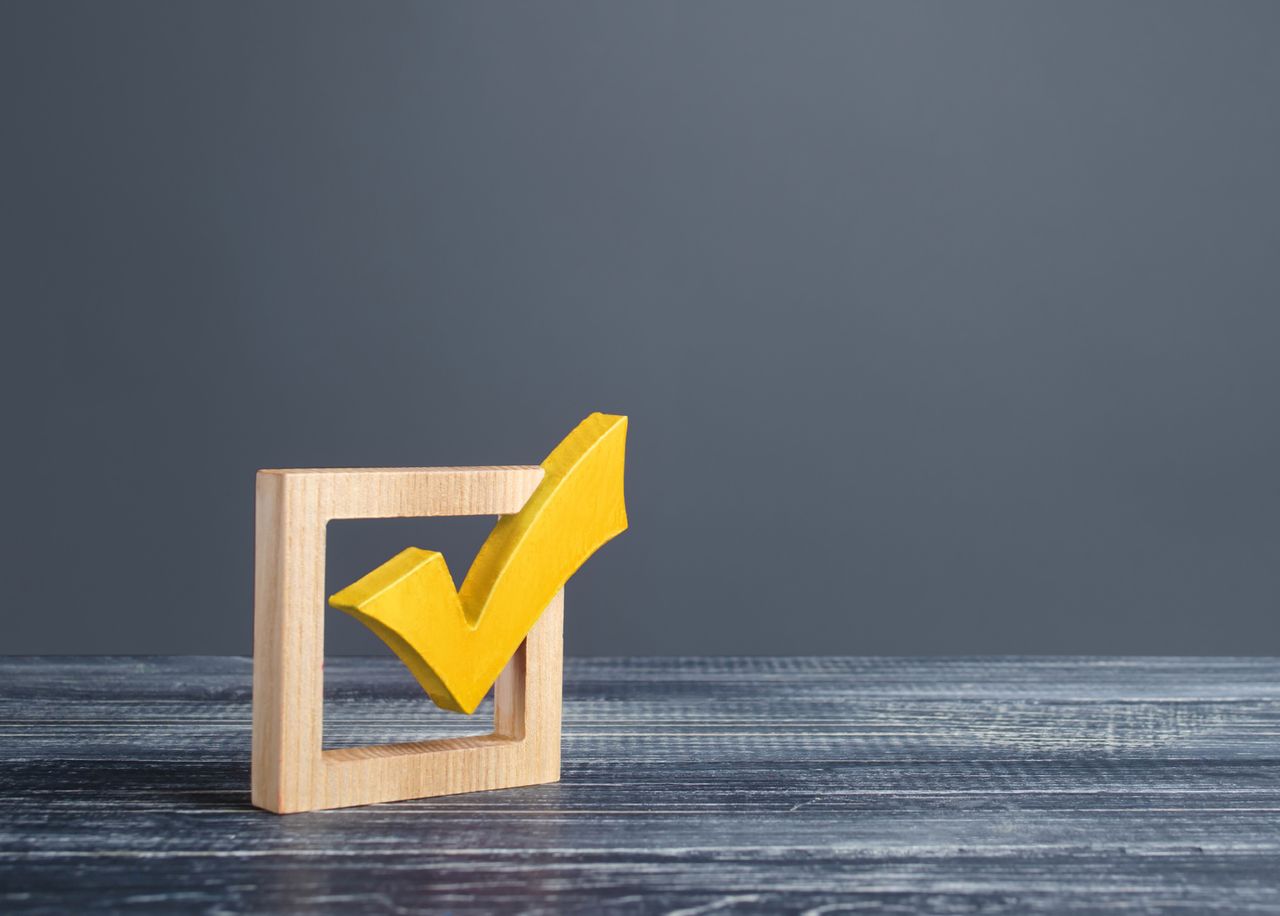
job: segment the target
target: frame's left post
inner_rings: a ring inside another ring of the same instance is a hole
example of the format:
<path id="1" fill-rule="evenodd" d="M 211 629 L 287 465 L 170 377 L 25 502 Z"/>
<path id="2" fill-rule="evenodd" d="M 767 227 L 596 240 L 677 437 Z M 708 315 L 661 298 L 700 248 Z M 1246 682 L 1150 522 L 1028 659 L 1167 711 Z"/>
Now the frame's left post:
<path id="1" fill-rule="evenodd" d="M 270 811 L 284 813 L 311 809 L 323 791 L 322 750 L 323 682 L 323 609 L 325 519 L 320 518 L 318 494 L 309 492 L 318 481 L 286 472 L 268 471 L 256 475 L 252 774 L 252 804 Z"/>

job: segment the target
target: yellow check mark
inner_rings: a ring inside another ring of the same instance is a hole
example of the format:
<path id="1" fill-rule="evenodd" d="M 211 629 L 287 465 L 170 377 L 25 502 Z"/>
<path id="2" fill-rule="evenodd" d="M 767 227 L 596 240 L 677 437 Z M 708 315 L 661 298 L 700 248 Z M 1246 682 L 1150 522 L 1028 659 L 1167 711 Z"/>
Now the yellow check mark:
<path id="1" fill-rule="evenodd" d="M 375 632 L 398 655 L 438 706 L 467 714 L 475 710 L 544 609 L 570 576 L 602 545 L 627 528 L 623 480 L 627 417 L 593 413 L 573 430 L 542 463 L 545 477 L 519 513 L 501 517 L 477 555 L 459 591 L 441 553 L 410 547 L 329 599 L 330 605 L 355 617 Z"/>

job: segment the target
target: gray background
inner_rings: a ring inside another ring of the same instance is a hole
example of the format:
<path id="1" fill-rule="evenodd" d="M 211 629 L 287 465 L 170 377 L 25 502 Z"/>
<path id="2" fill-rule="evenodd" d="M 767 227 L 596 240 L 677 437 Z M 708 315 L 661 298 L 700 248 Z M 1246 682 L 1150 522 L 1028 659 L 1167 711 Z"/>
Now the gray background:
<path id="1" fill-rule="evenodd" d="M 631 415 L 628 481 L 632 530 L 591 561 L 569 586 L 568 650 L 580 653 L 1274 653 L 1280 650 L 1280 358 L 1280 3 L 1068 2 L 212 3 L 9 2 L 0 7 L 5 436 L 4 652 L 249 652 L 253 470 L 266 466 L 534 463 L 593 408 Z M 461 573 L 488 525 L 478 520 L 340 523 L 331 529 L 330 583 L 337 588 L 408 543 L 443 549 Z M 330 611 L 330 652 L 383 650 L 353 623 Z"/>

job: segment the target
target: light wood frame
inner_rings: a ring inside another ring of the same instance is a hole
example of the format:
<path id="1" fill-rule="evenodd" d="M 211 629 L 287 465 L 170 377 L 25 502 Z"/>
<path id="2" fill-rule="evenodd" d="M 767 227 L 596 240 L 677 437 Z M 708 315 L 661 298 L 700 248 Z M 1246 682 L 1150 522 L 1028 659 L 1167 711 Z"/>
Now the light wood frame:
<path id="1" fill-rule="evenodd" d="M 487 735 L 331 750 L 323 750 L 323 647 L 326 526 L 334 519 L 516 514 L 543 477 L 541 467 L 506 467 L 266 470 L 258 472 L 256 490 L 255 601 L 253 687 L 252 804 L 279 814 L 552 782 L 559 780 L 563 637 L 563 590 L 549 604 L 495 684 L 494 732 Z"/>

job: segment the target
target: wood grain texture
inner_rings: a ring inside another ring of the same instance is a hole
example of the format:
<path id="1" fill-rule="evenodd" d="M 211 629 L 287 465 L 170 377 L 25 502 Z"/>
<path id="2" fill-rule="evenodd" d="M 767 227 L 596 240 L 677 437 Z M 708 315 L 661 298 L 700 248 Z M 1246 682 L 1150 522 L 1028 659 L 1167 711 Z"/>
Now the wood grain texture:
<path id="1" fill-rule="evenodd" d="M 478 467 L 472 468 L 267 470 L 258 473 L 256 490 L 252 769 L 252 804 L 279 814 L 541 783 L 558 779 L 562 647 L 563 591 L 556 592 L 502 671 L 492 733 L 463 741 L 415 737 L 410 741 L 338 751 L 323 750 L 324 582 L 327 523 L 333 519 L 468 515 L 508 515 L 519 511 L 545 476 L 541 467 Z"/>
<path id="2" fill-rule="evenodd" d="M 525 912 L 1280 913 L 1280 661 L 1273 659 L 571 659 L 566 666 L 563 780 L 550 785 L 275 818 L 250 806 L 248 794 L 250 663 L 245 659 L 4 659 L 0 666 L 0 912 L 415 912 L 520 910 Z M 437 710 L 395 659 L 329 659 L 324 678 L 327 747 L 416 740 L 426 733 L 463 735 L 475 724 Z"/>

